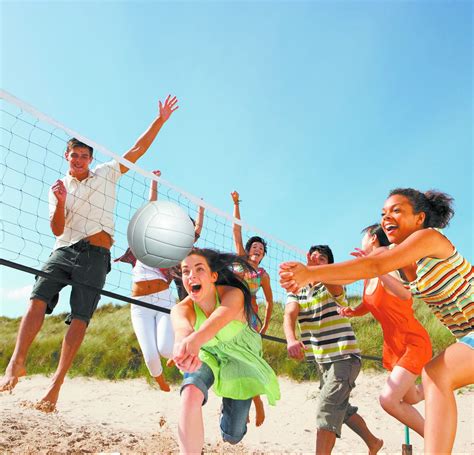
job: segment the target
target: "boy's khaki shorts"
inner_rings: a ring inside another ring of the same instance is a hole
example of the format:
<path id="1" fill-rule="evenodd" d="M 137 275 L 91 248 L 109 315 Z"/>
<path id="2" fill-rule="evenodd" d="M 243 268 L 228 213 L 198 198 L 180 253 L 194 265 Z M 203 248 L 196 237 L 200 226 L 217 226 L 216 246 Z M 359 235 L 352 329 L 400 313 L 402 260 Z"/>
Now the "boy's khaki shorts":
<path id="1" fill-rule="evenodd" d="M 355 380 L 360 372 L 361 364 L 361 360 L 355 356 L 351 356 L 350 358 L 330 363 L 322 363 L 318 364 L 321 376 L 320 383 L 320 394 L 316 419 L 316 423 L 317 429 L 323 429 L 335 433 L 337 437 L 341 437 L 341 429 L 344 422 L 357 412 L 357 407 L 351 406 L 349 402 L 349 398 L 351 391 L 355 386 Z"/>

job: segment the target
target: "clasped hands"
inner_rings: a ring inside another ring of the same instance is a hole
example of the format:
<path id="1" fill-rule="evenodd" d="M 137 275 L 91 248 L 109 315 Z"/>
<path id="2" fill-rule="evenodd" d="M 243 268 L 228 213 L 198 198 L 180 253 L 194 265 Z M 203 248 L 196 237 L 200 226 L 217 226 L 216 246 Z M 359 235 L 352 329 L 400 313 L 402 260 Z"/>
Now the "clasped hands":
<path id="1" fill-rule="evenodd" d="M 182 372 L 191 373 L 196 371 L 201 367 L 202 363 L 198 356 L 201 345 L 197 338 L 196 332 L 195 331 L 181 340 L 175 343 L 173 350 L 173 357 L 168 361 L 168 365 L 175 364 Z"/>

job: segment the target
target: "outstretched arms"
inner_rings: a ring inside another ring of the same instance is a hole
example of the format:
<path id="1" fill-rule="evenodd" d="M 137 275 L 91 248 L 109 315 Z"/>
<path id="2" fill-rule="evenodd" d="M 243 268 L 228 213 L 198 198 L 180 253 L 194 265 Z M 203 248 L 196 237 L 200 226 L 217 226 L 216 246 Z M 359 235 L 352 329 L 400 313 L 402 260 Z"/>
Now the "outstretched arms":
<path id="1" fill-rule="evenodd" d="M 243 315 L 244 299 L 242 291 L 240 289 L 229 287 L 225 287 L 221 294 L 221 303 L 210 315 L 197 331 L 194 331 L 189 315 L 179 311 L 177 307 L 186 307 L 185 300 L 172 309 L 172 315 L 173 327 L 175 331 L 175 343 L 173 359 L 178 367 L 184 371 L 191 372 L 198 368 L 197 364 L 192 362 L 192 358 L 197 358 L 201 346 L 211 339 L 225 326 L 233 320 L 239 320 Z M 188 322 L 179 321 L 180 318 L 186 318 Z"/>
<path id="2" fill-rule="evenodd" d="M 391 271 L 400 269 L 407 266 L 424 257 L 445 258 L 452 254 L 453 247 L 449 241 L 437 231 L 430 229 L 423 229 L 413 233 L 405 240 L 394 248 L 375 255 L 359 258 L 341 263 L 309 267 L 297 262 L 288 262 L 280 265 L 280 283 L 287 291 L 294 292 L 310 282 L 339 283 L 345 281 L 349 282 L 360 279 L 371 278 L 383 275 Z"/>

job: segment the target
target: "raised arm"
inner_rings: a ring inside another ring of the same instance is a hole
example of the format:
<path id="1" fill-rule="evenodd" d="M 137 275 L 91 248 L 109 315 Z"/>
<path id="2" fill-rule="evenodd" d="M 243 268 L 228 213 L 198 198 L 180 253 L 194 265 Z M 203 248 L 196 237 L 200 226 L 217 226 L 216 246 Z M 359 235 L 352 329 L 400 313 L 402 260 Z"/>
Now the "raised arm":
<path id="1" fill-rule="evenodd" d="M 178 109 L 177 102 L 178 102 L 176 97 L 171 98 L 170 94 L 163 105 L 159 100 L 159 116 L 155 119 L 144 133 L 139 137 L 134 146 L 122 156 L 134 164 L 148 149 L 156 137 L 158 133 L 164 124 L 169 118 L 174 111 Z M 120 170 L 122 174 L 126 173 L 129 169 L 120 163 Z"/>
<path id="2" fill-rule="evenodd" d="M 52 231 L 55 236 L 59 236 L 63 234 L 65 225 L 65 205 L 67 194 L 66 189 L 62 180 L 57 180 L 52 186 L 50 192 L 50 196 L 49 200 L 50 206 L 50 213 L 52 213 L 50 217 L 50 226 Z M 54 205 L 54 211 L 51 210 Z"/>
<path id="3" fill-rule="evenodd" d="M 242 229 L 241 225 L 234 223 L 233 228 L 233 234 L 235 249 L 237 254 L 241 256 L 245 256 L 246 252 L 243 244 L 242 235 Z M 233 217 L 239 220 L 241 219 L 240 214 L 240 210 L 239 203 L 240 205 L 239 193 L 236 191 L 232 191 L 231 195 L 234 204 Z"/>
<path id="4" fill-rule="evenodd" d="M 149 199 L 150 202 L 157 201 L 158 193 L 158 183 L 156 180 L 152 179 L 150 184 Z M 151 172 L 156 176 L 159 177 L 161 176 L 161 171 L 159 170 L 155 170 Z"/>
<path id="5" fill-rule="evenodd" d="M 200 236 L 202 231 L 204 220 L 204 216 L 205 210 L 203 206 L 199 206 L 198 210 L 198 214 L 195 226 L 195 235 L 196 241 Z"/>
<path id="6" fill-rule="evenodd" d="M 296 262 L 288 262 L 280 265 L 280 284 L 289 291 L 294 292 L 310 282 L 339 283 L 345 280 L 349 282 L 360 279 L 372 278 L 383 275 L 391 271 L 401 269 L 412 264 L 423 257 L 431 257 L 445 259 L 451 255 L 453 248 L 450 242 L 437 231 L 430 229 L 424 229 L 415 232 L 394 248 L 381 253 L 335 264 L 308 267 Z"/>
<path id="7" fill-rule="evenodd" d="M 263 325 L 260 331 L 261 334 L 265 334 L 269 326 L 273 309 L 273 295 L 271 287 L 269 274 L 265 272 L 262 277 L 261 282 L 261 286 L 263 290 L 265 298 L 265 315 Z"/>
<path id="8" fill-rule="evenodd" d="M 286 304 L 285 308 L 283 326 L 285 336 L 287 343 L 287 348 L 288 356 L 295 359 L 302 360 L 304 357 L 304 344 L 300 341 L 298 339 L 296 335 L 296 325 L 297 317 L 299 313 L 299 305 L 297 301 L 290 301 Z"/>

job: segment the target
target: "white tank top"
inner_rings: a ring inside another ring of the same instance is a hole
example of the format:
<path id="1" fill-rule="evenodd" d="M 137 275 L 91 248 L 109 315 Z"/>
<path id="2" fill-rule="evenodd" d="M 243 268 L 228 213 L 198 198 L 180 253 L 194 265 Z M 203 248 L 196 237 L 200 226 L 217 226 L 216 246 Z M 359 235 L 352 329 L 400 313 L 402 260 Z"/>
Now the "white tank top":
<path id="1" fill-rule="evenodd" d="M 144 264 L 137 260 L 135 265 L 132 271 L 132 278 L 133 282 L 137 282 L 154 280 L 158 279 L 167 282 L 167 280 L 165 276 L 159 268 L 150 267 Z"/>

